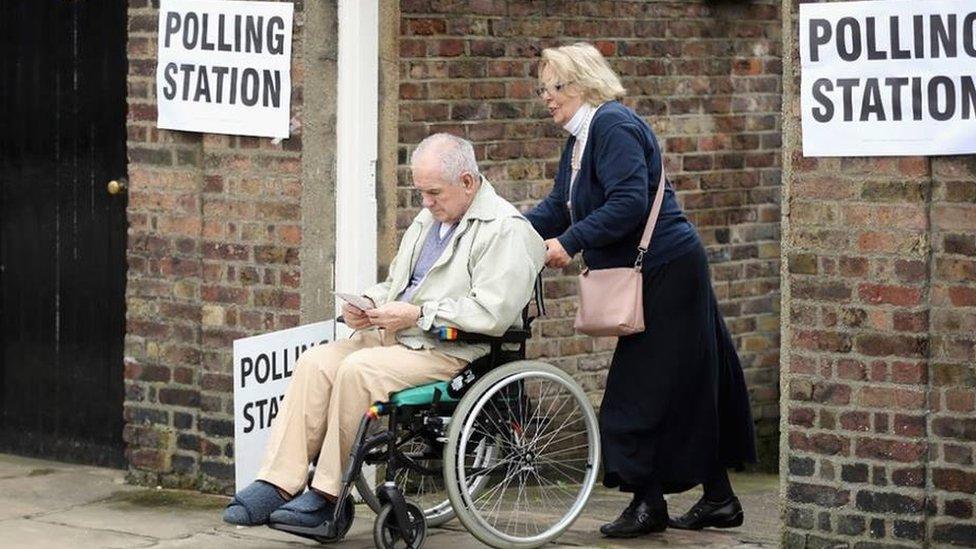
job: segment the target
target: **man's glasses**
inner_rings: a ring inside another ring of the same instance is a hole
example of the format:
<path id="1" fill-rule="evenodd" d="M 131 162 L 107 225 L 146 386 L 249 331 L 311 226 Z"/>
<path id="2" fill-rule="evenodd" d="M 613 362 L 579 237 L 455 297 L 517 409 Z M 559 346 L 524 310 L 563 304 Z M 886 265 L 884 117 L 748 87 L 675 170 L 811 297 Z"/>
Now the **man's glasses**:
<path id="1" fill-rule="evenodd" d="M 541 86 L 535 89 L 536 96 L 543 97 L 547 92 L 550 96 L 558 92 L 562 91 L 566 87 L 573 82 L 567 82 L 565 83 L 557 83 L 553 85 L 549 86 Z"/>

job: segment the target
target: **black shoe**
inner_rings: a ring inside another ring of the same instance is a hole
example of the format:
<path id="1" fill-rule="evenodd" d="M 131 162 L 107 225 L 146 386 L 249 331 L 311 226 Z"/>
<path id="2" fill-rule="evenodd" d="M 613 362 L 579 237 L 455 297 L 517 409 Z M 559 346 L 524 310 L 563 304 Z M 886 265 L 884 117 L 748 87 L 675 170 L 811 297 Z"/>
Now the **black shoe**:
<path id="1" fill-rule="evenodd" d="M 732 496 L 727 500 L 719 503 L 706 501 L 704 497 L 700 500 L 685 514 L 678 518 L 669 520 L 669 526 L 676 529 L 697 530 L 708 527 L 721 528 L 734 528 L 742 525 L 744 520 L 744 514 L 738 497 Z"/>
<path id="2" fill-rule="evenodd" d="M 600 532 L 607 537 L 620 538 L 629 538 L 641 536 L 649 533 L 662 532 L 668 527 L 668 516 L 666 504 L 653 507 L 646 502 L 635 500 L 625 509 L 617 519 L 610 523 L 605 524 L 600 528 Z"/>

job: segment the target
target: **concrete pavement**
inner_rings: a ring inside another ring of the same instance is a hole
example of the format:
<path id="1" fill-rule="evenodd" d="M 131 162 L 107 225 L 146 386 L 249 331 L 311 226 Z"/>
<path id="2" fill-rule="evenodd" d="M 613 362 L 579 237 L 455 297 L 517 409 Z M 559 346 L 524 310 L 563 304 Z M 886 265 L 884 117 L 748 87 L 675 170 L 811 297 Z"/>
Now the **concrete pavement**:
<path id="1" fill-rule="evenodd" d="M 226 525 L 220 519 L 220 512 L 228 498 L 187 491 L 151 489 L 124 484 L 124 471 L 45 461 L 0 454 L 0 548 L 188 548 L 229 549 L 315 547 L 317 543 L 273 531 L 265 527 L 245 528 Z M 601 488 L 595 492 L 582 517 L 552 547 L 642 548 L 646 547 L 769 548 L 779 546 L 778 480 L 775 476 L 744 474 L 733 477 L 733 483 L 746 511 L 746 524 L 738 529 L 688 532 L 674 530 L 630 540 L 611 540 L 603 537 L 596 531 L 600 524 L 614 518 L 629 500 L 625 495 Z M 455 520 L 443 528 L 431 529 L 424 548 L 463 549 L 485 547 L 464 531 Z M 371 530 L 374 516 L 365 505 L 358 505 L 356 521 L 350 533 L 338 547 L 353 549 L 373 547 Z M 669 498 L 672 514 L 684 511 L 696 501 L 701 492 L 690 492 Z"/>

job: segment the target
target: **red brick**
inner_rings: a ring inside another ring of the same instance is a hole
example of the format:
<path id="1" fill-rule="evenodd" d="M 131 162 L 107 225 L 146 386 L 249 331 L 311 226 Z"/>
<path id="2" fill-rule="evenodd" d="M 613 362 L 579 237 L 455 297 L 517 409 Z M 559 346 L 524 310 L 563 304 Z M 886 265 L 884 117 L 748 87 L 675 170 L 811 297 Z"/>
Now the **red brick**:
<path id="1" fill-rule="evenodd" d="M 960 307 L 969 307 L 976 306 L 976 287 L 956 286 L 949 288 L 948 293 L 952 305 Z"/>
<path id="2" fill-rule="evenodd" d="M 948 516 L 965 519 L 973 517 L 973 503 L 962 498 L 957 500 L 946 500 L 944 503 L 944 513 Z"/>
<path id="3" fill-rule="evenodd" d="M 895 312 L 892 317 L 893 327 L 897 331 L 916 333 L 922 333 L 927 331 L 929 324 L 929 316 L 927 311 L 919 311 L 917 312 Z"/>
<path id="4" fill-rule="evenodd" d="M 848 352 L 851 348 L 851 343 L 849 335 L 837 332 L 820 331 L 812 330 L 796 331 L 793 336 L 793 344 L 802 349 L 808 349 L 813 351 Z"/>
<path id="5" fill-rule="evenodd" d="M 845 430 L 854 431 L 861 431 L 865 432 L 870 431 L 870 414 L 866 412 L 854 411 L 856 412 L 845 412 L 840 415 L 840 424 Z"/>
<path id="6" fill-rule="evenodd" d="M 952 492 L 959 492 L 967 494 L 972 494 L 976 493 L 976 472 L 955 469 L 935 468 L 932 472 L 932 482 L 936 488 Z"/>
<path id="7" fill-rule="evenodd" d="M 894 419 L 894 428 L 893 433 L 900 436 L 911 437 L 920 437 L 926 434 L 926 420 L 925 416 L 911 416 L 900 414 L 895 414 Z"/>
<path id="8" fill-rule="evenodd" d="M 924 407 L 925 403 L 925 392 L 906 389 L 901 389 L 866 386 L 861 388 L 857 394 L 856 403 L 861 406 L 872 408 L 917 409 Z"/>
<path id="9" fill-rule="evenodd" d="M 926 382 L 928 373 L 927 366 L 925 363 L 913 363 L 896 361 L 892 365 L 892 381 L 896 383 L 911 384 L 922 384 Z"/>
<path id="10" fill-rule="evenodd" d="M 427 42 L 427 51 L 432 55 L 438 57 L 456 57 L 462 55 L 465 50 L 465 41 L 458 39 L 441 39 Z"/>
<path id="11" fill-rule="evenodd" d="M 206 285 L 201 287 L 201 299 L 205 301 L 219 303 L 237 304 L 241 305 L 247 304 L 250 293 L 247 289 L 224 286 L 212 286 Z"/>
<path id="12" fill-rule="evenodd" d="M 943 458 L 946 463 L 953 464 L 964 465 L 968 466 L 974 464 L 973 455 L 973 451 L 970 447 L 951 444 L 943 444 Z"/>
<path id="13" fill-rule="evenodd" d="M 935 205 L 932 209 L 932 223 L 934 227 L 938 227 L 940 230 L 976 232 L 976 207 L 969 205 L 952 206 L 948 205 Z"/>
<path id="14" fill-rule="evenodd" d="M 447 32 L 447 23 L 445 19 L 423 18 L 417 19 L 407 19 L 407 33 L 414 35 L 428 35 L 443 34 Z"/>
<path id="15" fill-rule="evenodd" d="M 888 381 L 888 365 L 883 361 L 872 361 L 870 365 L 870 373 L 869 377 L 871 381 L 878 382 L 883 382 Z"/>
<path id="16" fill-rule="evenodd" d="M 845 405 L 850 403 L 852 390 L 849 386 L 838 384 L 818 383 L 814 385 L 812 400 L 819 403 L 837 405 Z"/>
<path id="17" fill-rule="evenodd" d="M 924 357 L 928 346 L 927 339 L 919 337 L 913 337 L 886 335 L 863 335 L 855 337 L 854 348 L 859 352 L 869 356 L 896 356 L 908 358 L 913 357 Z"/>
<path id="18" fill-rule="evenodd" d="M 862 458 L 869 458 L 883 461 L 916 462 L 926 454 L 927 446 L 924 442 L 909 442 L 897 440 L 882 439 L 860 438 L 855 442 L 855 456 Z"/>
<path id="19" fill-rule="evenodd" d="M 859 296 L 862 301 L 873 304 L 888 304 L 907 307 L 917 305 L 921 302 L 922 292 L 919 288 L 903 286 L 882 285 L 878 284 L 862 283 L 859 287 Z"/>
<path id="20" fill-rule="evenodd" d="M 973 412 L 976 408 L 976 391 L 969 389 L 961 389 L 957 390 L 948 390 L 945 394 L 945 405 L 947 410 L 954 412 Z"/>
<path id="21" fill-rule="evenodd" d="M 807 427 L 811 427 L 814 425 L 815 411 L 809 408 L 790 408 L 789 415 L 789 422 L 791 425 L 795 425 Z"/>
<path id="22" fill-rule="evenodd" d="M 861 380 L 865 379 L 865 366 L 862 362 L 850 359 L 842 359 L 837 362 L 837 376 L 842 379 L 857 380 Z"/>

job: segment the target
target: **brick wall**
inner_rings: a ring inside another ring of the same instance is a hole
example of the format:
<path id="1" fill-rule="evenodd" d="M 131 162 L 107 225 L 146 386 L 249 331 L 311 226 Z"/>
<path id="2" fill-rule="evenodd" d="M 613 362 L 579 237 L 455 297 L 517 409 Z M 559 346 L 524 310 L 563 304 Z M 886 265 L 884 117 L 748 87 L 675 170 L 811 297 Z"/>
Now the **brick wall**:
<path id="1" fill-rule="evenodd" d="M 504 196 L 526 209 L 549 192 L 565 133 L 553 124 L 532 90 L 536 87 L 535 66 L 541 48 L 584 40 L 595 43 L 623 78 L 629 104 L 648 119 L 663 144 L 671 176 L 679 191 L 679 198 L 702 235 L 709 252 L 715 288 L 742 358 L 766 463 L 775 468 L 778 435 L 780 152 L 781 27 L 779 2 L 771 0 L 721 3 L 701 1 L 592 1 L 580 2 L 477 0 L 464 1 L 406 0 L 401 2 L 398 212 L 397 223 L 401 232 L 421 206 L 411 198 L 408 164 L 410 148 L 431 132 L 446 131 L 472 139 L 481 168 Z M 546 273 L 549 316 L 536 323 L 530 353 L 572 372 L 598 403 L 614 341 L 576 336 L 571 326 L 576 304 L 575 269 Z"/>
<path id="2" fill-rule="evenodd" d="M 976 392 L 976 157 L 804 158 L 801 153 L 798 55 L 796 48 L 798 0 L 786 5 L 787 58 L 784 130 L 784 315 L 782 473 L 786 500 L 784 544 L 789 547 L 899 547 L 976 545 L 976 470 L 972 467 L 976 445 L 976 420 L 973 415 Z"/>
<path id="3" fill-rule="evenodd" d="M 936 516 L 929 520 L 927 534 L 934 543 L 976 546 L 976 466 L 976 328 L 976 154 L 965 157 L 934 158 L 930 166 L 932 181 L 930 195 L 930 281 L 928 318 L 930 367 L 927 378 L 928 405 L 926 427 L 929 442 L 926 483 L 928 501 Z"/>
<path id="4" fill-rule="evenodd" d="M 451 131 L 473 139 L 482 166 L 504 195 L 526 208 L 548 192 L 563 137 L 534 96 L 534 65 L 541 47 L 583 39 L 595 42 L 612 60 L 630 92 L 628 103 L 649 119 L 662 140 L 681 201 L 700 230 L 711 256 L 715 285 L 743 359 L 766 456 L 776 455 L 779 329 L 780 32 L 779 7 L 773 0 L 746 3 L 678 2 L 510 2 L 473 0 L 469 2 L 405 1 L 400 3 L 398 187 L 378 199 L 394 205 L 396 224 L 402 229 L 420 206 L 412 201 L 405 163 L 410 148 L 431 131 Z M 304 124 L 279 145 L 265 139 L 157 130 L 154 91 L 156 10 L 151 0 L 131 0 L 129 23 L 129 265 L 127 301 L 125 433 L 133 481 L 227 491 L 233 478 L 231 341 L 239 337 L 289 327 L 324 314 L 328 304 L 310 303 L 315 290 L 330 285 L 326 274 L 310 282 L 309 272 L 326 272 L 332 253 L 309 241 L 308 235 L 328 235 L 327 225 L 334 138 L 331 95 L 311 89 L 334 76 L 335 2 L 295 5 L 292 117 Z M 573 372 L 598 402 L 614 341 L 577 337 L 571 332 L 575 303 L 575 270 L 547 273 L 550 316 L 538 323 L 531 353 Z M 387 256 L 389 234 L 381 227 Z"/>
<path id="5" fill-rule="evenodd" d="M 233 479 L 232 342 L 235 338 L 299 325 L 301 270 L 299 255 L 302 242 L 302 130 L 293 131 L 291 138 L 276 144 L 269 139 L 156 130 L 155 83 L 157 11 L 148 0 L 129 0 L 128 152 L 129 156 L 127 322 L 125 344 L 126 365 L 125 437 L 132 479 L 138 482 L 226 490 Z M 304 10 L 296 3 L 292 77 L 292 116 L 302 116 Z"/>

